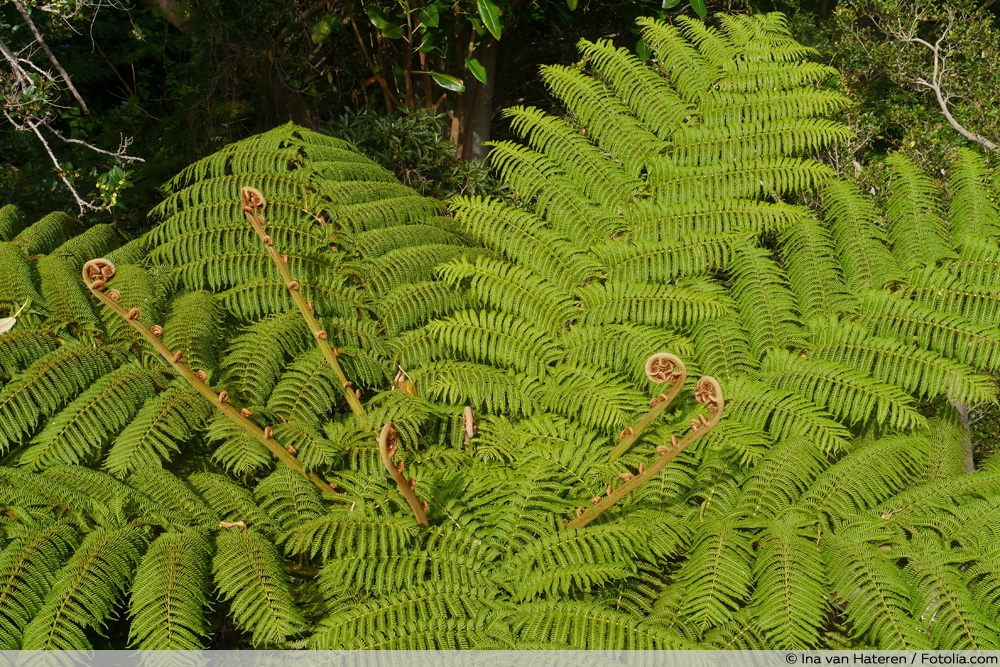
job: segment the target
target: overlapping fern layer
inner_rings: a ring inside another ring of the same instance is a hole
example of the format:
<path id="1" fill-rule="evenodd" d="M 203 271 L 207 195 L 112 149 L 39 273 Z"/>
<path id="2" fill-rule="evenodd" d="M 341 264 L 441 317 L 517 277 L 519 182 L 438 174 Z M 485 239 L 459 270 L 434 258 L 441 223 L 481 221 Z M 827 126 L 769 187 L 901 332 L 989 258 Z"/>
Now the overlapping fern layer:
<path id="1" fill-rule="evenodd" d="M 810 156 L 848 134 L 828 117 L 848 101 L 824 86 L 834 72 L 813 62 L 775 14 L 641 25 L 651 64 L 606 43 L 583 43 L 580 66 L 544 68 L 543 76 L 570 113 L 560 119 L 526 107 L 507 112 L 524 142 L 494 145 L 494 160 L 517 202 L 457 197 L 448 206 L 418 197 L 344 143 L 290 126 L 232 145 L 177 175 L 148 235 L 124 244 L 109 226 L 84 229 L 58 213 L 28 225 L 13 207 L 0 208 L 0 317 L 20 310 L 15 327 L 0 336 L 0 648 L 66 648 L 125 641 L 147 649 L 209 646 L 224 614 L 245 633 L 246 645 L 327 648 L 736 648 L 876 647 L 996 648 L 1000 600 L 1000 460 L 971 473 L 966 438 L 955 411 L 996 399 L 1000 218 L 982 161 L 969 151 L 958 154 L 943 188 L 896 155 L 887 199 L 878 205 Z M 694 414 L 691 399 L 660 419 L 624 457 L 609 463 L 610 446 L 662 390 L 644 379 L 643 362 L 659 350 L 682 356 L 692 373 L 714 374 L 726 392 L 727 415 L 712 433 L 586 529 L 565 529 L 562 522 L 657 454 Z M 186 383 L 122 320 L 95 302 L 78 278 L 83 262 L 101 255 L 118 265 L 111 285 L 145 325 L 162 324 L 162 339 L 305 465 L 338 487 L 329 493 L 279 463 Z M 266 228 L 362 394 L 366 415 L 349 416 L 338 384 L 239 204 L 244 184 L 264 193 Z M 379 460 L 374 437 L 387 419 L 395 422 L 406 470 L 427 506 L 431 527 L 420 526 Z M 479 417 L 479 433 L 465 449 L 461 414 L 466 405 Z M 390 389 L 401 367 L 418 393 Z"/>

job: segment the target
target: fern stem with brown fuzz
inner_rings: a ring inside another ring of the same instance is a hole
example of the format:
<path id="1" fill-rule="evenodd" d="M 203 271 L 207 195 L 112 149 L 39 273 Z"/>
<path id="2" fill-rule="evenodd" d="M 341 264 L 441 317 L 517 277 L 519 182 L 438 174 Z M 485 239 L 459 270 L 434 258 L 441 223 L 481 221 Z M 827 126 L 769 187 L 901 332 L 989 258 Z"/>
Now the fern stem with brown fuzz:
<path id="1" fill-rule="evenodd" d="M 651 401 L 652 409 L 638 421 L 635 425 L 624 430 L 620 435 L 620 440 L 610 454 L 610 462 L 614 462 L 632 446 L 682 390 L 687 378 L 686 368 L 682 361 L 674 355 L 667 353 L 659 353 L 651 356 L 647 361 L 645 369 L 647 378 L 657 384 L 669 383 L 672 388 L 665 394 L 661 394 Z"/>
<path id="2" fill-rule="evenodd" d="M 392 457 L 396 450 L 397 433 L 391 421 L 384 425 L 377 439 L 380 459 L 409 505 L 418 523 L 425 526 L 429 526 L 424 503 L 417 498 L 414 488 L 415 484 L 412 480 L 408 480 L 402 473 L 403 466 L 393 462 Z"/>
<path id="3" fill-rule="evenodd" d="M 202 379 L 206 375 L 201 371 L 194 371 L 182 362 L 183 354 L 179 351 L 172 351 L 159 339 L 163 328 L 156 324 L 151 330 L 139 321 L 140 311 L 134 308 L 127 311 L 116 301 L 121 296 L 114 289 L 105 294 L 106 283 L 114 276 L 115 266 L 107 259 L 93 259 L 84 264 L 82 271 L 83 281 L 94 296 L 140 334 L 167 362 L 171 367 L 215 408 L 245 432 L 260 442 L 284 465 L 307 479 L 323 492 L 328 492 L 332 489 L 327 482 L 314 473 L 305 470 L 302 464 L 271 436 L 271 428 L 262 429 L 248 418 L 249 412 L 239 410 L 228 403 L 228 393 L 224 391 L 217 393 Z"/>
<path id="4" fill-rule="evenodd" d="M 244 186 L 241 191 L 241 204 L 246 217 L 264 245 L 267 252 L 277 269 L 292 299 L 313 335 L 325 359 L 334 371 L 340 383 L 342 393 L 354 415 L 364 415 L 365 411 L 358 396 L 349 389 L 351 385 L 337 359 L 337 355 L 327 341 L 327 334 L 320 326 L 313 314 L 310 306 L 299 290 L 299 283 L 295 280 L 278 250 L 274 248 L 272 239 L 265 233 L 263 211 L 266 206 L 266 201 L 260 191 L 250 186 Z"/>
<path id="5" fill-rule="evenodd" d="M 692 420 L 692 430 L 685 438 L 674 444 L 671 448 L 663 447 L 657 448 L 658 458 L 648 465 L 640 467 L 639 473 L 630 477 L 626 475 L 626 482 L 614 490 L 609 486 L 604 498 L 595 498 L 595 504 L 587 510 L 580 512 L 576 518 L 566 524 L 567 528 L 582 528 L 593 521 L 627 495 L 657 475 L 679 454 L 714 427 L 722 417 L 724 406 L 724 401 L 720 385 L 713 377 L 705 376 L 699 380 L 695 393 L 696 400 L 705 405 L 708 412 L 713 416 L 709 419 Z"/>

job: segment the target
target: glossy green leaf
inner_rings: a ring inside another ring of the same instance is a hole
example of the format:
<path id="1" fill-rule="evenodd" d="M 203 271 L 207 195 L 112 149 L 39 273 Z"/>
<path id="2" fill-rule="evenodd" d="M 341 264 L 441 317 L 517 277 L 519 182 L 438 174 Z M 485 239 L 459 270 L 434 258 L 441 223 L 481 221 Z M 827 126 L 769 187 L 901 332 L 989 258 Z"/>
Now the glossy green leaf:
<path id="1" fill-rule="evenodd" d="M 389 39 L 398 39 L 402 37 L 404 33 L 403 27 L 395 25 L 388 25 L 387 27 L 381 30 L 383 37 Z"/>
<path id="2" fill-rule="evenodd" d="M 466 66 L 472 75 L 483 84 L 487 84 L 487 72 L 484 66 L 475 58 L 467 58 L 465 61 Z"/>
<path id="3" fill-rule="evenodd" d="M 485 26 L 495 39 L 499 40 L 501 38 L 502 28 L 500 20 L 499 9 L 491 0 L 477 0 L 477 6 L 479 14 Z"/>
<path id="4" fill-rule="evenodd" d="M 383 30 L 391 24 L 389 22 L 381 11 L 375 8 L 369 8 L 366 13 L 374 26 L 380 30 Z"/>
<path id="5" fill-rule="evenodd" d="M 440 18 L 438 9 L 436 5 L 429 5 L 419 11 L 418 16 L 420 23 L 426 27 L 437 28 L 439 25 Z"/>
<path id="6" fill-rule="evenodd" d="M 691 6 L 699 17 L 703 18 L 707 16 L 707 8 L 704 0 L 690 0 Z"/>
<path id="7" fill-rule="evenodd" d="M 465 86 L 463 80 L 453 76 L 439 72 L 431 71 L 430 75 L 435 82 L 440 86 L 448 90 L 455 92 L 465 92 Z"/>
<path id="8" fill-rule="evenodd" d="M 680 0 L 663 0 L 662 5 L 662 9 L 670 9 L 680 4 Z"/>
<path id="9" fill-rule="evenodd" d="M 578 0 L 567 0 L 567 6 L 570 11 L 575 11 L 578 5 Z"/>
<path id="10" fill-rule="evenodd" d="M 636 46 L 636 53 L 640 59 L 645 60 L 649 60 L 652 56 L 652 52 L 646 44 L 643 39 L 639 39 Z"/>
<path id="11" fill-rule="evenodd" d="M 311 34 L 311 39 L 314 44 L 319 44 L 328 38 L 331 34 L 333 29 L 336 16 L 332 14 L 328 14 L 319 20 L 312 29 Z"/>

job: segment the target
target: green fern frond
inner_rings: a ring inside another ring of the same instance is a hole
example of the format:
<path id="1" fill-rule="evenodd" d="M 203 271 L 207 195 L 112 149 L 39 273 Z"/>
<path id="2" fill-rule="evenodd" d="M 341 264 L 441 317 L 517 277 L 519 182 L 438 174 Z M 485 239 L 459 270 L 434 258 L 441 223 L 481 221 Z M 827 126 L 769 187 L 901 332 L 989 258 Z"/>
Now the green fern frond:
<path id="1" fill-rule="evenodd" d="M 757 362 L 751 352 L 750 341 L 742 322 L 735 315 L 726 316 L 707 320 L 696 325 L 692 332 L 692 337 L 695 342 L 695 352 L 699 367 L 706 373 L 718 378 L 726 378 L 748 373 L 756 368 Z"/>
<path id="2" fill-rule="evenodd" d="M 217 302 L 210 293 L 203 291 L 195 291 L 183 295 L 173 300 L 171 309 L 164 322 L 162 339 L 169 349 L 182 352 L 184 361 L 189 367 L 203 370 L 210 375 L 217 369 L 219 332 L 218 328 L 221 318 Z"/>
<path id="3" fill-rule="evenodd" d="M 1000 235 L 1000 210 L 993 195 L 985 182 L 989 175 L 981 156 L 974 151 L 967 148 L 959 148 L 956 159 L 952 166 L 949 182 L 952 196 L 949 204 L 948 217 L 951 227 L 953 240 L 957 244 L 965 244 L 968 239 L 989 237 L 994 239 Z"/>
<path id="4" fill-rule="evenodd" d="M 748 154 L 756 155 L 763 159 L 779 156 L 802 155 L 848 139 L 854 133 L 844 125 L 826 119 L 790 118 L 786 119 L 771 119 L 765 132 L 757 123 L 748 124 L 734 123 L 723 125 L 686 125 L 674 134 L 670 147 L 670 157 L 678 163 L 689 166 L 708 165 L 719 161 L 732 162 Z"/>
<path id="5" fill-rule="evenodd" d="M 135 470 L 128 478 L 129 486 L 150 498 L 157 512 L 163 514 L 174 526 L 183 530 L 192 526 L 215 528 L 220 520 L 219 513 L 215 512 L 193 488 L 165 469 L 158 467 L 145 467 Z"/>
<path id="6" fill-rule="evenodd" d="M 788 513 L 765 524 L 758 538 L 758 546 L 753 571 L 755 585 L 753 603 L 761 630 L 768 639 L 769 648 L 786 650 L 814 648 L 820 641 L 819 630 L 828 612 L 829 603 L 826 598 L 826 578 L 819 546 L 808 520 L 794 513 Z"/>
<path id="7" fill-rule="evenodd" d="M 577 186 L 555 162 L 531 149 L 509 141 L 489 142 L 491 164 L 521 201 L 530 202 L 535 213 L 545 218 L 557 232 L 577 243 L 584 244 L 594 243 L 610 238 L 623 228 L 620 215 L 588 198 L 581 187 Z"/>
<path id="8" fill-rule="evenodd" d="M 45 330 L 26 328 L 5 332 L 0 339 L 0 375 L 10 377 L 22 370 L 39 358 L 55 350 L 57 346 L 56 338 L 49 332 Z"/>
<path id="9" fill-rule="evenodd" d="M 811 358 L 837 362 L 899 387 L 907 392 L 921 397 L 946 396 L 965 403 L 974 404 L 996 400 L 997 390 L 992 380 L 975 372 L 973 368 L 931 351 L 918 348 L 894 339 L 875 336 L 864 326 L 842 323 L 817 321 L 812 324 L 807 352 Z"/>
<path id="10" fill-rule="evenodd" d="M 881 551 L 879 544 L 870 543 L 867 535 L 846 531 L 836 534 L 825 534 L 819 541 L 832 590 L 838 603 L 844 606 L 846 616 L 850 624 L 852 637 L 867 639 L 867 642 L 882 650 L 927 649 L 932 647 L 922 628 L 911 615 L 911 588 L 894 562 L 898 555 Z"/>
<path id="11" fill-rule="evenodd" d="M 904 550 L 907 557 L 906 574 L 913 584 L 913 606 L 914 616 L 923 620 L 934 646 L 959 650 L 963 649 L 982 650 L 1000 645 L 1000 639 L 996 632 L 994 619 L 984 617 L 980 612 L 956 567 L 967 563 L 968 557 L 949 549 L 936 538 L 923 536 L 919 539 L 911 540 Z"/>
<path id="12" fill-rule="evenodd" d="M 418 586 L 423 582 L 441 582 L 448 590 L 485 590 L 495 587 L 489 579 L 489 563 L 495 556 L 488 547 L 478 544 L 465 531 L 436 527 L 420 550 L 411 547 L 398 552 L 381 554 L 377 557 L 361 553 L 326 559 L 320 577 L 320 585 L 329 599 L 346 590 L 359 590 L 380 597 L 405 588 Z"/>
<path id="13" fill-rule="evenodd" d="M 117 266 L 113 286 L 121 295 L 118 305 L 127 310 L 134 308 L 141 310 L 137 320 L 148 328 L 161 321 L 161 307 L 166 295 L 166 285 L 141 267 L 134 265 Z M 109 337 L 117 341 L 128 341 L 132 345 L 143 345 L 137 332 L 133 329 L 121 318 L 108 308 L 100 308 L 98 314 Z M 79 272 L 74 279 L 79 283 Z M 87 299 L 93 300 L 88 294 Z"/>
<path id="14" fill-rule="evenodd" d="M 970 285 L 978 285 L 993 286 L 1000 283 L 1000 247 L 995 241 L 973 237 L 966 237 L 957 258 L 945 263 L 945 266 L 956 272 Z"/>
<path id="15" fill-rule="evenodd" d="M 20 455 L 19 462 L 36 470 L 60 464 L 75 464 L 95 457 L 112 437 L 128 425 L 145 400 L 154 396 L 155 388 L 148 372 L 135 366 L 128 365 L 106 374 L 84 391 L 63 410 L 51 418 L 44 429 Z"/>
<path id="16" fill-rule="evenodd" d="M 776 390 L 764 383 L 742 378 L 731 378 L 726 387 L 727 415 L 753 428 L 764 430 L 775 439 L 782 439 L 794 435 L 802 435 L 812 438 L 826 454 L 845 450 L 851 434 L 819 406 L 796 394 Z"/>
<path id="17" fill-rule="evenodd" d="M 954 253 L 948 243 L 949 234 L 947 224 L 942 218 L 938 210 L 939 192 L 931 179 L 919 171 L 915 164 L 900 153 L 889 156 L 886 161 L 890 169 L 891 184 L 886 208 L 889 236 L 893 247 L 892 251 L 904 271 L 924 266 L 934 266 L 940 259 L 953 257 Z"/>
<path id="18" fill-rule="evenodd" d="M 632 615 L 614 611 L 590 601 L 554 601 L 534 602 L 518 605 L 508 618 L 511 629 L 517 638 L 517 646 L 535 645 L 545 648 L 573 648 L 581 650 L 677 650 L 698 648 L 697 644 L 674 633 L 643 622 Z"/>
<path id="19" fill-rule="evenodd" d="M 637 21 L 643 41 L 656 55 L 658 63 L 662 68 L 669 82 L 684 101 L 688 103 L 697 103 L 707 96 L 710 88 L 721 75 L 698 51 L 687 42 L 677 28 L 649 18 L 641 18 Z"/>
<path id="20" fill-rule="evenodd" d="M 40 279 L 42 297 L 49 315 L 47 325 L 57 331 L 67 326 L 77 335 L 83 332 L 97 334 L 101 331 L 100 321 L 93 303 L 79 279 L 79 270 L 70 265 L 67 261 L 53 255 L 48 255 L 38 259 L 36 265 Z"/>
<path id="21" fill-rule="evenodd" d="M 601 585 L 633 575 L 637 571 L 635 557 L 645 551 L 646 531 L 637 523 L 599 525 L 583 530 L 563 531 L 549 535 L 527 545 L 512 557 L 504 561 L 515 601 L 521 602 L 542 596 L 551 597 L 566 596 L 574 590 L 586 594 Z"/>
<path id="22" fill-rule="evenodd" d="M 53 251 L 52 255 L 65 260 L 77 271 L 81 269 L 84 263 L 94 258 L 103 257 L 120 246 L 122 242 L 122 238 L 111 224 L 97 224 L 90 227 L 85 231 L 68 240 Z"/>
<path id="23" fill-rule="evenodd" d="M 231 474 L 235 475 L 254 474 L 271 469 L 275 462 L 274 456 L 258 439 L 222 414 L 218 414 L 209 421 L 204 431 L 205 439 L 215 446 L 211 459 Z"/>
<path id="24" fill-rule="evenodd" d="M 9 242 L 19 234 L 27 224 L 27 220 L 21 211 L 16 205 L 9 204 L 0 207 L 0 242 Z"/>
<path id="25" fill-rule="evenodd" d="M 474 482 L 466 492 L 481 510 L 483 522 L 483 543 L 499 551 L 503 557 L 509 557 L 549 536 L 561 518 L 570 512 L 570 503 L 563 497 L 565 473 L 543 457 L 527 457 L 514 469 L 493 469 Z"/>
<path id="26" fill-rule="evenodd" d="M 896 294 L 939 312 L 959 315 L 974 323 L 985 324 L 993 324 L 1000 320 L 1000 300 L 994 288 L 969 284 L 964 280 L 947 269 L 941 268 L 927 267 L 920 271 L 912 271 L 908 277 L 907 283 L 898 290 Z"/>
<path id="27" fill-rule="evenodd" d="M 279 281 L 280 275 L 262 245 L 243 252 L 220 252 L 195 261 L 180 265 L 172 273 L 178 284 L 189 290 L 205 290 L 216 292 L 258 280 Z M 329 268 L 321 262 L 312 258 L 291 254 L 288 261 L 289 271 L 306 283 Z"/>
<path id="28" fill-rule="evenodd" d="M 750 597 L 752 550 L 750 537 L 733 525 L 717 520 L 710 520 L 701 524 L 695 532 L 688 558 L 676 574 L 676 580 L 684 590 L 680 609 L 685 621 L 702 628 L 721 625 L 727 622 L 734 611 L 741 607 Z"/>
<path id="29" fill-rule="evenodd" d="M 1000 367 L 1000 333 L 996 328 L 973 323 L 959 316 L 942 313 L 888 293 L 866 292 L 860 295 L 857 321 L 870 327 L 874 335 L 898 339 L 907 343 L 914 343 L 923 348 L 933 350 L 945 356 L 974 367 L 993 369 Z"/>
<path id="30" fill-rule="evenodd" d="M 820 475 L 798 501 L 801 506 L 818 517 L 824 515 L 831 518 L 846 517 L 875 506 L 921 478 L 924 470 L 928 451 L 933 445 L 928 439 L 906 436 L 892 436 L 866 444 L 839 461 Z M 857 470 L 866 470 L 866 475 L 858 475 Z"/>
<path id="31" fill-rule="evenodd" d="M 272 521 L 275 532 L 281 535 L 287 534 L 305 522 L 325 514 L 325 508 L 316 489 L 307 479 L 284 466 L 280 466 L 256 486 L 254 494 L 259 502 L 259 506 Z"/>
<path id="32" fill-rule="evenodd" d="M 85 634 L 84 629 L 98 629 L 110 615 L 117 601 L 130 581 L 147 539 L 147 529 L 142 526 L 129 526 L 116 529 L 97 529 L 90 533 L 66 564 L 56 575 L 54 583 L 38 612 L 24 630 L 21 650 L 69 650 L 90 649 L 90 643 Z"/>
<path id="33" fill-rule="evenodd" d="M 824 188 L 822 204 L 824 218 L 832 231 L 847 286 L 854 291 L 881 287 L 892 281 L 902 278 L 898 265 L 884 244 L 884 237 L 876 222 L 879 216 L 872 203 L 860 195 L 848 182 L 832 181 Z"/>
<path id="34" fill-rule="evenodd" d="M 634 414 L 649 404 L 645 394 L 636 390 L 624 378 L 604 368 L 580 365 L 558 367 L 547 376 L 541 388 L 540 402 L 543 407 L 597 429 L 607 431 L 623 429 L 628 424 Z"/>
<path id="35" fill-rule="evenodd" d="M 430 319 L 444 315 L 467 306 L 469 301 L 464 295 L 447 284 L 437 281 L 422 281 L 409 284 L 400 284 L 383 296 L 376 308 L 387 335 L 393 337 L 404 331 L 415 328 Z M 464 256 L 443 266 L 468 263 Z M 477 259 L 477 265 L 485 258 L 480 255 Z"/>
<path id="36" fill-rule="evenodd" d="M 629 175 L 603 155 L 585 136 L 562 119 L 551 116 L 534 107 L 514 106 L 503 111 L 504 118 L 509 118 L 512 131 L 525 139 L 532 148 L 548 157 L 567 173 L 573 174 L 573 179 L 588 197 L 606 206 L 622 205 L 630 201 L 642 187 L 637 174 Z"/>
<path id="37" fill-rule="evenodd" d="M 572 295 L 529 270 L 511 263 L 481 255 L 472 263 L 465 256 L 437 267 L 437 272 L 445 283 L 453 288 L 459 286 L 464 280 L 469 279 L 469 286 L 479 301 L 505 312 L 517 315 L 530 321 L 550 333 L 560 330 L 579 312 Z"/>
<path id="38" fill-rule="evenodd" d="M 602 262 L 610 269 L 610 280 L 633 282 L 667 283 L 676 277 L 698 275 L 727 267 L 732 261 L 733 247 L 742 237 L 738 234 L 722 234 L 710 236 L 686 236 L 677 240 L 669 239 L 608 244 L 598 250 Z"/>
<path id="39" fill-rule="evenodd" d="M 311 337 L 303 319 L 297 311 L 289 311 L 261 321 L 247 328 L 246 332 L 232 341 L 221 367 L 220 382 L 232 396 L 251 404 L 263 404 L 274 387 L 280 375 L 282 364 L 287 355 L 292 356 L 302 353 L 309 347 Z"/>
<path id="40" fill-rule="evenodd" d="M 82 229 L 82 222 L 62 212 L 53 212 L 24 228 L 17 236 L 12 239 L 13 243 L 19 246 L 29 255 L 47 255 L 66 242 Z"/>
<path id="41" fill-rule="evenodd" d="M 359 508 L 353 512 L 348 509 L 338 509 L 307 520 L 289 530 L 284 541 L 284 548 L 288 554 L 306 554 L 311 557 L 330 558 L 340 558 L 353 555 L 364 555 L 370 558 L 376 558 L 381 555 L 405 552 L 418 537 L 418 525 L 411 517 L 374 515 Z"/>
<path id="42" fill-rule="evenodd" d="M 713 237 L 736 233 L 755 236 L 768 232 L 779 232 L 789 227 L 808 214 L 807 210 L 789 204 L 764 202 L 741 199 L 723 199 L 719 200 L 694 200 L 678 204 L 665 205 L 649 201 L 641 201 L 625 210 L 630 236 L 636 242 L 678 240 L 692 236 Z"/>
<path id="43" fill-rule="evenodd" d="M 503 368 L 512 368 L 543 378 L 557 352 L 554 348 L 555 341 L 550 335 L 519 316 L 506 313 L 480 310 L 463 310 L 453 315 L 430 323 L 426 328 L 428 334 L 457 356 Z"/>
<path id="44" fill-rule="evenodd" d="M 183 444 L 189 442 L 211 414 L 211 407 L 195 390 L 171 387 L 164 392 L 146 401 L 130 422 L 116 437 L 104 461 L 103 467 L 111 474 L 121 479 L 139 467 L 158 466 L 170 461 L 174 452 L 180 452 Z"/>
<path id="45" fill-rule="evenodd" d="M 77 530 L 67 520 L 12 528 L 8 534 L 10 540 L 0 553 L 0 647 L 4 650 L 15 650 L 20 648 L 22 631 L 30 620 L 35 617 L 52 588 L 56 574 L 65 560 L 74 550 L 78 543 Z"/>
<path id="46" fill-rule="evenodd" d="M 130 609 L 130 641 L 140 649 L 171 650 L 198 650 L 204 648 L 203 640 L 208 630 L 204 615 L 207 598 L 211 547 L 203 534 L 195 529 L 177 533 L 166 533 L 157 538 L 144 555 L 132 583 Z"/>
<path id="47" fill-rule="evenodd" d="M 471 649 L 477 637 L 483 637 L 482 622 L 475 621 L 483 615 L 492 596 L 490 590 L 456 589 L 433 583 L 411 587 L 387 596 L 353 606 L 343 611 L 333 613 L 323 619 L 309 642 L 309 648 L 319 650 L 394 649 Z"/>
<path id="48" fill-rule="evenodd" d="M 530 414 L 534 412 L 539 400 L 540 388 L 538 379 L 472 362 L 441 361 L 428 364 L 412 371 L 411 376 L 422 395 L 453 405 L 468 404 L 494 414 Z"/>
<path id="49" fill-rule="evenodd" d="M 5 311 L 5 315 L 12 314 L 20 309 L 21 305 L 25 303 L 30 299 L 32 303 L 43 303 L 35 272 L 30 264 L 29 257 L 25 251 L 14 243 L 0 243 L 0 260 L 5 268 L 5 280 L 0 283 L 0 307 Z"/>
<path id="50" fill-rule="evenodd" d="M 54 414 L 79 393 L 112 369 L 107 356 L 100 348 L 68 342 L 55 350 L 37 359 L 24 372 L 0 389 L 0 452 L 6 452 L 11 445 L 19 443 L 22 437 L 32 433 L 42 417 Z"/>
<path id="51" fill-rule="evenodd" d="M 804 320 L 833 313 L 850 312 L 855 309 L 854 297 L 845 285 L 842 271 L 836 259 L 835 246 L 830 232 L 813 218 L 802 216 L 786 229 L 783 235 L 780 253 L 790 287 L 795 295 L 798 308 Z"/>
<path id="52" fill-rule="evenodd" d="M 832 181 L 836 176 L 828 166 L 811 160 L 787 157 L 775 157 L 756 160 L 724 163 L 714 163 L 698 166 L 664 166 L 657 172 L 655 182 L 651 177 L 652 195 L 659 204 L 666 205 L 684 204 L 695 200 L 741 198 L 754 199 L 761 195 L 782 194 L 812 190 L 816 186 Z"/>
<path id="53" fill-rule="evenodd" d="M 553 65 L 541 67 L 541 77 L 553 94 L 572 110 L 576 121 L 587 129 L 588 133 L 601 149 L 609 153 L 613 160 L 620 162 L 629 176 L 638 177 L 663 149 L 663 144 L 653 133 L 643 127 L 640 123 L 618 99 L 598 82 L 574 68 Z"/>
<path id="54" fill-rule="evenodd" d="M 722 316 L 728 313 L 731 307 L 728 297 L 708 282 L 691 283 L 691 287 L 624 282 L 591 283 L 578 292 L 586 312 L 584 320 L 586 324 L 612 324 L 629 322 L 663 327 L 684 328 L 689 327 L 701 321 Z"/>
<path id="55" fill-rule="evenodd" d="M 777 518 L 789 509 L 827 466 L 827 459 L 811 440 L 803 437 L 791 437 L 780 441 L 767 452 L 762 459 L 746 476 L 740 485 L 741 493 L 736 512 L 739 516 Z"/>
<path id="56" fill-rule="evenodd" d="M 704 99 L 698 109 L 699 114 L 706 125 L 717 126 L 728 124 L 735 118 L 741 119 L 744 124 L 760 124 L 792 118 L 806 118 L 832 115 L 852 103 L 850 99 L 841 93 L 814 87 L 804 87 L 785 91 L 775 90 L 753 91 L 744 93 L 713 91 L 712 95 Z"/>
<path id="57" fill-rule="evenodd" d="M 879 424 L 898 430 L 906 430 L 926 427 L 926 420 L 916 410 L 912 397 L 896 386 L 873 378 L 850 367 L 835 362 L 811 359 L 796 353 L 773 349 L 768 352 L 762 365 L 760 379 L 776 389 L 793 391 L 824 407 L 831 413 L 854 424 L 863 423 L 872 417 Z"/>
<path id="58" fill-rule="evenodd" d="M 428 280 L 434 276 L 434 268 L 443 263 L 461 256 L 474 257 L 482 253 L 481 249 L 468 248 L 462 245 L 452 244 L 429 244 L 408 247 L 392 250 L 381 256 L 365 262 L 358 266 L 359 273 L 369 285 L 374 295 L 384 295 L 401 286 Z"/>
<path id="59" fill-rule="evenodd" d="M 240 628 L 252 634 L 252 642 L 255 646 L 270 645 L 285 641 L 300 630 L 305 621 L 297 607 L 278 553 L 273 543 L 260 533 L 252 531 L 244 533 L 230 529 L 219 534 L 216 539 L 216 552 L 212 562 L 212 573 L 221 596 L 229 602 L 233 617 Z"/>
<path id="60" fill-rule="evenodd" d="M 644 125 L 648 127 L 662 140 L 667 140 L 692 112 L 691 108 L 680 99 L 661 77 L 657 75 L 632 53 L 622 48 L 615 48 L 609 40 L 599 40 L 595 43 L 582 39 L 577 46 L 584 58 L 620 101 L 629 108 Z"/>
<path id="61" fill-rule="evenodd" d="M 487 247 L 500 253 L 509 260 L 534 270 L 550 282 L 571 290 L 600 274 L 599 265 L 585 253 L 584 248 L 545 228 L 544 221 L 532 214 L 511 208 L 503 203 L 475 197 L 456 197 L 450 204 L 453 212 L 466 231 Z"/>
<path id="62" fill-rule="evenodd" d="M 201 472 L 190 476 L 186 481 L 208 504 L 212 511 L 218 514 L 220 520 L 235 522 L 242 521 L 247 525 L 267 534 L 271 527 L 269 519 L 258 506 L 250 490 L 231 481 L 228 477 L 215 473 Z"/>
<path id="63" fill-rule="evenodd" d="M 701 342 L 700 337 L 693 335 L 694 345 L 690 339 L 660 327 L 627 322 L 619 324 L 607 324 L 594 326 L 576 325 L 558 340 L 563 352 L 562 361 L 572 364 L 582 364 L 592 366 L 603 366 L 641 383 L 645 382 L 645 363 L 649 356 L 659 351 L 668 350 L 683 359 L 690 359 Z M 718 320 L 707 320 L 708 324 Z"/>
<path id="64" fill-rule="evenodd" d="M 788 280 L 780 266 L 770 258 L 770 253 L 747 242 L 737 242 L 730 268 L 732 283 L 731 291 L 749 339 L 751 354 L 757 359 L 763 358 L 766 351 L 779 345 L 798 346 L 803 339 L 799 318 L 795 310 L 795 300 L 789 287 Z"/>
<path id="65" fill-rule="evenodd" d="M 284 419 L 295 421 L 302 421 L 314 427 L 319 427 L 333 411 L 335 406 L 342 398 L 340 382 L 318 348 L 313 348 L 303 353 L 284 369 L 268 399 L 267 406 Z"/>

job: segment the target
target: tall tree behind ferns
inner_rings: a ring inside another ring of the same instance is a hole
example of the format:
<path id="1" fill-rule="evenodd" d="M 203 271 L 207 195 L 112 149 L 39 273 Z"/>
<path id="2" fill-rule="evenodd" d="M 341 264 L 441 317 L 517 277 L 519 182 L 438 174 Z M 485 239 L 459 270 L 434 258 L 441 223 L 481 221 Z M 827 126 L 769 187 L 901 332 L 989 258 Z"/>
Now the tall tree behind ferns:
<path id="1" fill-rule="evenodd" d="M 0 639 L 11 648 L 85 647 L 127 596 L 129 640 L 144 649 L 203 646 L 222 619 L 208 604 L 219 599 L 252 645 L 362 648 L 990 647 L 998 594 L 996 463 L 967 475 L 961 434 L 944 400 L 936 413 L 916 401 L 941 397 L 966 405 L 995 399 L 995 385 L 981 371 L 995 368 L 1000 333 L 991 325 L 999 220 L 977 157 L 963 153 L 954 167 L 947 208 L 932 182 L 899 157 L 885 214 L 808 154 L 846 136 L 845 128 L 823 118 L 847 102 L 821 85 L 833 74 L 790 38 L 781 16 L 718 17 L 718 25 L 641 23 L 644 40 L 657 54 L 651 65 L 606 44 L 585 44 L 580 68 L 546 68 L 543 75 L 571 113 L 563 120 L 523 107 L 509 112 L 527 145 L 499 143 L 493 155 L 521 206 L 480 198 L 454 199 L 451 219 L 341 143 L 289 126 L 235 145 L 179 174 L 150 234 L 109 253 L 121 317 L 86 293 L 76 271 L 118 243 L 108 227 L 75 235 L 71 220 L 53 215 L 27 227 L 12 208 L 0 212 L 1 245 L 15 280 L 0 302 L 19 321 L 0 340 L 5 385 L 0 394 L 4 550 L 0 554 Z M 620 452 L 659 393 L 642 370 L 650 354 L 668 350 L 720 379 L 728 401 L 724 421 L 656 476 L 583 529 L 563 524 L 665 455 L 699 412 L 689 398 L 645 430 L 630 451 Z M 239 190 L 248 184 L 264 193 L 265 244 L 242 216 Z M 374 438 L 392 419 L 404 468 L 386 470 Z M 353 386 L 341 384 L 318 341 L 329 340 Z M 295 309 L 293 290 L 308 300 L 323 336 Z M 157 323 L 167 356 L 149 347 Z M 478 435 L 462 415 L 468 405 L 479 419 Z"/>

